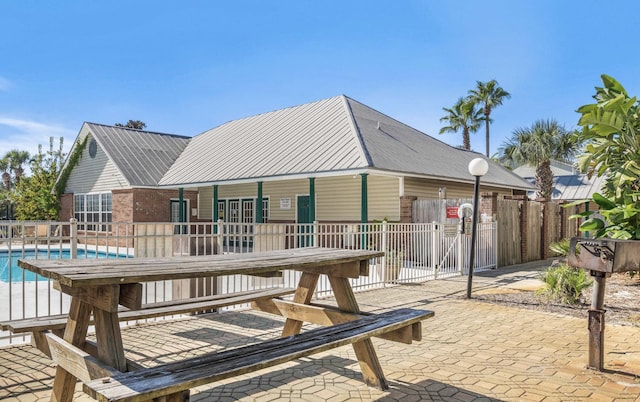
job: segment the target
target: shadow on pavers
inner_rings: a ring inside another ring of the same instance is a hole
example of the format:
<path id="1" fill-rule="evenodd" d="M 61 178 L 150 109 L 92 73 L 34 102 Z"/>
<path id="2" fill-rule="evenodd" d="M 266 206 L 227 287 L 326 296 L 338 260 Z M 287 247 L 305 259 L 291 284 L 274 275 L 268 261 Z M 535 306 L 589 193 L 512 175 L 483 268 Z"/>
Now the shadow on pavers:
<path id="1" fill-rule="evenodd" d="M 367 387 L 362 381 L 362 374 L 359 368 L 352 370 L 350 366 L 358 365 L 357 361 L 336 356 L 327 356 L 319 358 L 305 358 L 294 361 L 295 365 L 284 368 L 273 367 L 270 372 L 259 375 L 251 374 L 251 377 L 218 385 L 198 393 L 192 392 L 191 401 L 233 400 L 244 398 L 260 398 L 261 394 L 276 389 L 280 390 L 279 400 L 295 399 L 303 401 L 306 395 L 311 396 L 321 387 L 328 393 L 333 393 L 337 396 L 349 395 L 349 399 L 359 399 L 355 396 L 360 393 L 363 399 L 368 399 L 378 401 L 399 401 L 411 398 L 423 401 L 464 400 L 501 401 L 496 399 L 457 387 L 429 379 L 414 383 L 391 379 L 387 378 L 390 386 L 390 390 L 384 391 Z M 323 384 L 317 382 L 316 378 L 324 378 Z M 296 384 L 307 380 L 308 384 Z M 305 394 L 305 388 L 310 390 Z M 341 386 L 342 382 L 348 385 Z M 289 389 L 286 384 L 291 384 Z M 354 386 L 354 382 L 359 383 Z"/>

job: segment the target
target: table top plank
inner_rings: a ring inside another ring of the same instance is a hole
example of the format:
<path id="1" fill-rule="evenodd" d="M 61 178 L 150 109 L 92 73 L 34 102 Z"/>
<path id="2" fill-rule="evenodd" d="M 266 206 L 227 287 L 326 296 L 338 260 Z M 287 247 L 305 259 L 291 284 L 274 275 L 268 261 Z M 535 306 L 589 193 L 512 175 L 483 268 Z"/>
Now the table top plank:
<path id="1" fill-rule="evenodd" d="M 172 279 L 181 279 L 240 274 L 258 274 L 283 270 L 300 270 L 364 260 L 384 256 L 383 252 L 367 250 L 351 250 L 310 247 L 266 252 L 204 256 L 191 256 L 156 258 L 106 259 L 42 260 L 18 260 L 18 266 L 71 287 L 145 282 Z"/>

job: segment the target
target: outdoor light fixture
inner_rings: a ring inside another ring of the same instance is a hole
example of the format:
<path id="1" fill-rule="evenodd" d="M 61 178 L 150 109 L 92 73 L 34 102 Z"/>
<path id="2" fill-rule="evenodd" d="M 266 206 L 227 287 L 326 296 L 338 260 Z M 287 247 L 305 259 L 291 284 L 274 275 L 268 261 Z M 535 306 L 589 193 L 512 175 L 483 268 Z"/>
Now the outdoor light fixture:
<path id="1" fill-rule="evenodd" d="M 473 203 L 472 220 L 471 243 L 470 247 L 469 266 L 467 289 L 466 296 L 468 300 L 471 296 L 473 269 L 475 262 L 475 248 L 477 227 L 479 190 L 480 178 L 487 173 L 489 166 L 487 161 L 482 158 L 475 158 L 469 163 L 468 168 L 471 175 L 475 176 L 474 195 Z"/>

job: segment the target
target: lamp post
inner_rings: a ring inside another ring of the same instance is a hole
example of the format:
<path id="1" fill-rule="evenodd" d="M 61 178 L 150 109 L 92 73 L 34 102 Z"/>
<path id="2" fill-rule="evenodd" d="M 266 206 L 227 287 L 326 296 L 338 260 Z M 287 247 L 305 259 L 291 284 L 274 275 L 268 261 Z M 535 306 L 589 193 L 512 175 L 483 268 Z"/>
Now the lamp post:
<path id="1" fill-rule="evenodd" d="M 487 172 L 489 167 L 487 161 L 482 158 L 475 158 L 469 163 L 468 168 L 471 175 L 475 176 L 474 195 L 473 203 L 472 222 L 471 243 L 469 261 L 469 267 L 467 289 L 466 299 L 471 298 L 471 294 L 473 273 L 473 269 L 475 262 L 475 248 L 477 227 L 479 191 L 480 177 L 484 176 Z"/>

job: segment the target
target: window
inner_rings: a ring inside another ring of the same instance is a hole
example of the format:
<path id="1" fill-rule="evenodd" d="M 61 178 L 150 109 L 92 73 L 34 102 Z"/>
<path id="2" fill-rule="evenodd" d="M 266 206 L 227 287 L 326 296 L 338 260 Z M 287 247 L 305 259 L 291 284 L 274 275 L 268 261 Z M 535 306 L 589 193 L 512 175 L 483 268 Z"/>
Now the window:
<path id="1" fill-rule="evenodd" d="M 267 223 L 269 216 L 269 199 L 267 198 L 263 198 L 262 203 L 262 223 Z"/>
<path id="2" fill-rule="evenodd" d="M 112 197 L 111 193 L 100 193 L 96 194 L 76 194 L 74 197 L 74 218 L 80 223 L 85 223 L 84 229 L 91 231 L 110 231 L 112 219 Z"/>
<path id="3" fill-rule="evenodd" d="M 244 199 L 240 200 L 236 199 L 232 200 L 223 199 L 219 199 L 217 207 L 218 209 L 218 218 L 226 222 L 234 222 L 253 223 L 255 218 L 254 209 L 254 205 L 257 205 L 257 199 Z M 262 221 L 257 223 L 267 223 L 269 216 L 269 197 L 264 197 L 262 201 Z"/>
<path id="4" fill-rule="evenodd" d="M 226 219 L 226 201 L 222 200 L 219 200 L 218 203 L 218 219 L 221 220 L 225 221 Z"/>

